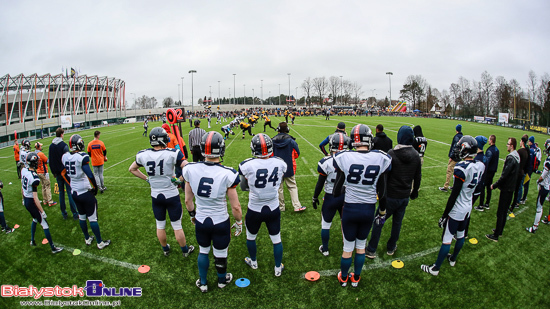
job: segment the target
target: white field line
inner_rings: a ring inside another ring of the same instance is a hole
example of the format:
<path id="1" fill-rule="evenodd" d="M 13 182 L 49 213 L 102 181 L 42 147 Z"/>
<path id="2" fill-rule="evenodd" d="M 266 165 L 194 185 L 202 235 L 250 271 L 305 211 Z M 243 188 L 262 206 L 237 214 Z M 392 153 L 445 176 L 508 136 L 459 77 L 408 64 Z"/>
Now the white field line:
<path id="1" fill-rule="evenodd" d="M 448 165 L 438 165 L 434 166 L 422 167 L 422 169 L 437 168 L 445 167 Z"/>
<path id="2" fill-rule="evenodd" d="M 108 167 L 104 169 L 106 171 L 130 159 L 135 158 L 135 154 L 134 156 L 129 157 L 123 160 Z"/>
<path id="3" fill-rule="evenodd" d="M 81 252 L 79 256 L 80 256 L 106 263 L 116 266 L 118 266 L 134 270 L 136 270 L 141 266 L 135 264 L 129 263 L 106 257 L 99 256 L 89 253 L 82 251 Z M 72 255 L 72 252 L 76 249 L 69 247 L 65 246 L 59 243 L 56 243 L 60 246 L 65 248 L 65 250 L 70 251 Z"/>

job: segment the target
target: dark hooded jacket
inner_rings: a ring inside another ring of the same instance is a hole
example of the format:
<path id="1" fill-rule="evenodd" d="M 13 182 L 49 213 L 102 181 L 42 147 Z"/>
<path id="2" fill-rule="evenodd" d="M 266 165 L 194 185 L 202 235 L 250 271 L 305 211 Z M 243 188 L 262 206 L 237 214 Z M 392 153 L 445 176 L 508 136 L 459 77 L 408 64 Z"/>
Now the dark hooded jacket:
<path id="1" fill-rule="evenodd" d="M 392 141 L 384 132 L 378 132 L 374 138 L 373 141 L 374 145 L 373 150 L 381 150 L 385 152 L 388 152 L 392 147 L 393 142 Z"/>
<path id="2" fill-rule="evenodd" d="M 417 197 L 421 181 L 421 161 L 417 151 L 412 146 L 414 136 L 411 128 L 407 126 L 404 126 L 399 129 L 398 136 L 398 145 L 394 148 L 388 151 L 388 153 L 392 159 L 392 166 L 388 176 L 387 197 L 396 199 L 400 199 L 412 197 L 413 199 Z M 414 179 L 414 187 L 411 194 L 411 188 L 413 184 Z"/>
<path id="3" fill-rule="evenodd" d="M 502 191 L 514 191 L 516 188 L 516 184 L 517 176 L 519 172 L 520 168 L 520 157 L 517 151 L 514 150 L 513 152 L 509 153 L 506 157 L 503 169 L 500 177 L 498 181 L 493 184 L 493 190 L 498 188 Z"/>
<path id="4" fill-rule="evenodd" d="M 295 159 L 299 157 L 300 153 L 298 145 L 292 136 L 288 134 L 284 133 L 280 133 L 272 138 L 273 144 L 273 155 L 279 157 L 284 160 L 287 165 L 287 169 L 284 174 L 284 177 L 291 177 L 295 175 L 296 165 Z"/>
<path id="5" fill-rule="evenodd" d="M 52 143 L 49 148 L 48 159 L 49 157 L 50 170 L 55 177 L 62 174 L 61 173 L 65 167 L 62 162 L 62 157 L 64 153 L 69 152 L 69 148 L 67 144 L 63 140 L 60 136 L 53 139 Z"/>

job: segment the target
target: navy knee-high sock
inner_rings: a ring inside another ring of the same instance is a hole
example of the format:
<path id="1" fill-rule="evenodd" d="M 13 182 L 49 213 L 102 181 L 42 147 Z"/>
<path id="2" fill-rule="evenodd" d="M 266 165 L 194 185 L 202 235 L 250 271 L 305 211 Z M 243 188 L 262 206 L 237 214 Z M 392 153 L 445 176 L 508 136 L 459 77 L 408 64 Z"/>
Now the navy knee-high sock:
<path id="1" fill-rule="evenodd" d="M 433 270 L 439 270 L 443 262 L 450 250 L 450 244 L 442 244 L 442 245 L 439 252 L 438 257 L 436 261 L 435 266 Z"/>
<path id="2" fill-rule="evenodd" d="M 98 223 L 99 222 L 90 222 L 90 226 L 96 238 L 98 244 L 99 244 L 103 241 L 102 240 L 100 232 L 100 229 Z"/>
<path id="3" fill-rule="evenodd" d="M 364 264 L 365 260 L 365 253 L 361 254 L 355 253 L 354 269 L 356 277 L 355 279 L 356 279 L 360 276 L 362 268 Z"/>
<path id="4" fill-rule="evenodd" d="M 256 261 L 257 255 L 257 250 L 256 241 L 254 240 L 249 240 L 247 239 L 246 243 L 250 257 L 253 261 Z"/>
<path id="5" fill-rule="evenodd" d="M 0 212 L 0 226 L 5 229 L 9 228 L 7 227 L 5 219 L 4 214 L 3 212 Z"/>
<path id="6" fill-rule="evenodd" d="M 321 236 L 323 248 L 323 250 L 328 251 L 328 247 L 330 235 L 330 229 L 322 229 L 321 232 Z"/>
<path id="7" fill-rule="evenodd" d="M 199 274 L 201 282 L 203 285 L 207 284 L 207 273 L 209 266 L 209 258 L 207 254 L 200 253 L 198 256 L 198 262 Z"/>
<path id="8" fill-rule="evenodd" d="M 35 242 L 34 241 L 35 239 L 35 235 L 37 223 L 33 220 L 31 224 L 31 241 Z"/>
<path id="9" fill-rule="evenodd" d="M 283 247 L 282 243 L 278 243 L 273 245 L 273 250 L 274 254 L 275 264 L 276 267 L 280 267 L 282 262 L 283 252 Z"/>
<path id="10" fill-rule="evenodd" d="M 86 220 L 79 220 L 79 223 L 82 231 L 85 237 L 85 239 L 88 239 L 90 236 L 88 232 L 88 229 Z"/>
<path id="11" fill-rule="evenodd" d="M 465 242 L 465 238 L 464 237 L 457 239 L 457 241 L 456 241 L 452 257 L 450 258 L 454 261 L 456 261 L 457 257 Z"/>
<path id="12" fill-rule="evenodd" d="M 45 236 L 49 243 L 52 250 L 54 249 L 54 246 L 51 236 L 49 229 L 44 229 L 44 232 Z"/>
<path id="13" fill-rule="evenodd" d="M 347 278 L 349 269 L 351 266 L 352 262 L 352 258 L 346 258 L 342 257 L 341 260 L 341 273 L 342 278 Z"/>

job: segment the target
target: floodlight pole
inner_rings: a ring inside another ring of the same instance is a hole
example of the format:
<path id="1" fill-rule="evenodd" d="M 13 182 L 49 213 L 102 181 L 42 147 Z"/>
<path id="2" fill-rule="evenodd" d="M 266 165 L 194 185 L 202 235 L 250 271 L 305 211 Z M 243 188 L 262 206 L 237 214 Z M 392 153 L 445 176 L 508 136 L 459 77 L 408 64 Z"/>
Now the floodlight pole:
<path id="1" fill-rule="evenodd" d="M 389 105 L 391 106 L 392 101 L 391 98 L 391 76 L 394 74 L 391 72 L 387 72 L 385 73 L 389 76 L 389 80 L 390 96 L 390 100 Z"/>
<path id="2" fill-rule="evenodd" d="M 192 76 L 192 103 L 191 101 L 192 105 L 192 113 L 194 110 L 194 88 L 193 90 L 194 83 L 193 74 L 198 72 L 195 70 L 191 70 L 187 73 L 190 73 Z"/>

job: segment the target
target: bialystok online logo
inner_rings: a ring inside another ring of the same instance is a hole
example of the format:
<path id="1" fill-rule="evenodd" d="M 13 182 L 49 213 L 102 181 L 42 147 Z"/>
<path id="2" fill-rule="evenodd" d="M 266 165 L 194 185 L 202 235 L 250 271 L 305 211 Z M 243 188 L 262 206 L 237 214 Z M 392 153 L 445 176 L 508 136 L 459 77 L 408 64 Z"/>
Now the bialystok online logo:
<path id="1" fill-rule="evenodd" d="M 43 287 L 39 289 L 31 285 L 28 287 L 20 287 L 16 285 L 1 285 L 1 297 L 33 297 L 34 299 L 38 299 L 42 297 L 78 297 L 76 296 L 99 297 L 103 296 L 112 297 L 142 297 L 142 287 L 122 287 L 118 288 L 110 287 L 106 287 L 101 280 L 88 280 L 85 287 L 79 287 L 75 285 L 71 287 L 62 287 L 58 286 L 52 287 Z"/>

